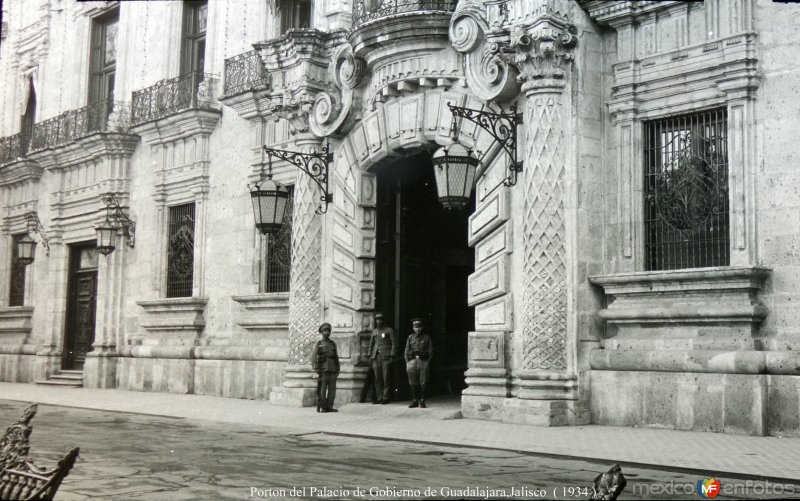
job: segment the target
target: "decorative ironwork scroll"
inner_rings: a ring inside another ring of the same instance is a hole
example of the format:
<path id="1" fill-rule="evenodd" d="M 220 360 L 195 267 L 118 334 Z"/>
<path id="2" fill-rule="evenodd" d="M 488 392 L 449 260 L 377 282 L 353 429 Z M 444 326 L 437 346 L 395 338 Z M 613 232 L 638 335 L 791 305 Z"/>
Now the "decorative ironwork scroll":
<path id="1" fill-rule="evenodd" d="M 35 151 L 62 146 L 93 134 L 100 132 L 109 132 L 130 133 L 130 109 L 124 102 L 112 101 L 99 101 L 84 107 L 69 111 L 50 119 L 34 124 L 31 142 L 31 150 Z"/>
<path id="2" fill-rule="evenodd" d="M 332 202 L 333 196 L 328 190 L 329 182 L 329 164 L 334 159 L 328 143 L 322 149 L 320 153 L 305 153 L 264 147 L 265 153 L 269 156 L 270 168 L 271 169 L 272 156 L 285 160 L 303 171 L 323 190 L 323 194 L 320 198 L 321 203 L 315 211 L 316 214 L 322 214 L 326 213 L 328 204 Z"/>
<path id="3" fill-rule="evenodd" d="M 195 206 L 193 203 L 170 208 L 168 255 L 167 297 L 190 297 L 192 293 L 194 260 L 194 216 Z"/>
<path id="4" fill-rule="evenodd" d="M 728 192 L 727 125 L 725 110 L 712 110 L 707 112 L 645 123 L 645 209 L 646 237 L 645 246 L 648 269 L 672 269 L 728 265 L 729 259 L 729 209 Z"/>
<path id="5" fill-rule="evenodd" d="M 244 92 L 269 88 L 271 80 L 257 51 L 251 49 L 251 51 L 240 54 L 225 60 L 225 65 L 224 96 L 233 96 Z"/>
<path id="6" fill-rule="evenodd" d="M 218 109 L 214 97 L 217 79 L 214 75 L 196 72 L 192 72 L 175 78 L 161 80 L 152 86 L 133 92 L 132 97 L 132 125 L 137 125 L 176 114 L 183 111 L 194 109 Z"/>
<path id="7" fill-rule="evenodd" d="M 511 160 L 509 167 L 510 175 L 503 180 L 504 186 L 512 186 L 516 184 L 518 174 L 523 168 L 523 162 L 517 160 L 517 126 L 523 122 L 522 114 L 516 113 L 516 107 L 512 105 L 508 113 L 503 112 L 497 113 L 456 106 L 448 103 L 448 107 L 453 115 L 453 123 L 452 128 L 455 140 L 457 136 L 456 117 L 461 117 L 474 123 L 487 132 L 504 148 Z"/>
<path id="8" fill-rule="evenodd" d="M 354 26 L 378 19 L 394 15 L 420 11 L 449 13 L 454 12 L 457 0 L 355 0 L 353 6 L 353 24 Z"/>

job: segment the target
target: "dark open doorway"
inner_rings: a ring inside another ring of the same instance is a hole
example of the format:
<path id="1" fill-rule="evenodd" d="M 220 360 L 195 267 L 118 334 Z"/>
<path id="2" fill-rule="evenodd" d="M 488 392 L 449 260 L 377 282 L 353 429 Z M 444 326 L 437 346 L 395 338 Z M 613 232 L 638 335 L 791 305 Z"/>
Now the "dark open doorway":
<path id="1" fill-rule="evenodd" d="M 376 295 L 376 308 L 384 313 L 398 333 L 402 349 L 411 330 L 411 318 L 420 317 L 427 319 L 427 331 L 434 340 L 434 356 L 431 366 L 432 394 L 459 394 L 464 387 L 464 373 L 467 367 L 467 333 L 474 329 L 474 310 L 467 305 L 467 278 L 474 270 L 474 250 L 467 245 L 468 216 L 474 210 L 474 200 L 463 210 L 443 210 L 438 202 L 430 153 L 424 152 L 400 160 L 377 170 L 378 200 Z M 404 363 L 398 361 L 395 372 L 396 399 L 405 399 L 410 397 Z"/>

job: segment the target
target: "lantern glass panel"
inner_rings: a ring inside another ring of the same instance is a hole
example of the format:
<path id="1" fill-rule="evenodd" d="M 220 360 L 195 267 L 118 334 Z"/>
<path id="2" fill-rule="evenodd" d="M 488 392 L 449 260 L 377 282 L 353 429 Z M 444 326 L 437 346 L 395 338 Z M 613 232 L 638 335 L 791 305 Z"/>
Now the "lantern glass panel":
<path id="1" fill-rule="evenodd" d="M 108 255 L 115 250 L 115 246 L 114 239 L 117 229 L 110 225 L 96 227 L 97 243 L 97 247 L 100 253 L 104 255 Z"/>
<path id="2" fill-rule="evenodd" d="M 35 254 L 36 242 L 31 239 L 29 235 L 26 235 L 17 242 L 17 259 L 19 263 L 26 265 L 32 263 L 34 260 Z"/>

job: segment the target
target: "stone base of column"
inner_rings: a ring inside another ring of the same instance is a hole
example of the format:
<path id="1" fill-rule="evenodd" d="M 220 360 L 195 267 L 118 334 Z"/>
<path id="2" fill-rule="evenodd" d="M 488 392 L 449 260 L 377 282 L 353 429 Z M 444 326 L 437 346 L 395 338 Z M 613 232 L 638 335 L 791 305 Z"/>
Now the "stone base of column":
<path id="1" fill-rule="evenodd" d="M 465 374 L 467 387 L 462 393 L 463 396 L 484 396 L 504 398 L 510 396 L 510 390 L 507 372 L 504 368 L 470 368 Z"/>
<path id="2" fill-rule="evenodd" d="M 286 378 L 283 385 L 274 388 L 270 394 L 269 401 L 272 404 L 293 407 L 312 407 L 316 405 L 316 399 L 317 381 L 314 373 L 309 366 L 288 366 L 286 370 Z"/>
<path id="3" fill-rule="evenodd" d="M 578 401 L 558 400 L 523 400 L 515 398 L 508 398 L 462 395 L 462 414 L 464 418 L 490 420 L 516 424 L 522 424 L 538 426 L 552 426 L 585 425 L 590 423 L 591 419 L 590 411 L 587 405 Z"/>
<path id="4" fill-rule="evenodd" d="M 48 347 L 41 350 L 36 353 L 36 359 L 34 371 L 34 380 L 45 380 L 58 371 L 61 367 L 61 360 L 62 354 L 53 347 Z"/>
<path id="5" fill-rule="evenodd" d="M 512 393 L 516 398 L 526 400 L 577 400 L 578 390 L 578 384 L 577 377 L 560 372 L 530 371 L 520 371 L 512 381 Z"/>
<path id="6" fill-rule="evenodd" d="M 348 365 L 342 365 L 337 382 L 336 405 L 340 405 L 347 404 L 359 401 L 366 377 L 368 369 L 367 367 L 360 367 Z"/>
<path id="7" fill-rule="evenodd" d="M 93 352 L 87 353 L 84 365 L 84 370 L 83 385 L 87 388 L 99 388 L 103 389 L 116 388 L 117 384 L 116 380 L 118 359 L 117 354 L 108 352 Z"/>

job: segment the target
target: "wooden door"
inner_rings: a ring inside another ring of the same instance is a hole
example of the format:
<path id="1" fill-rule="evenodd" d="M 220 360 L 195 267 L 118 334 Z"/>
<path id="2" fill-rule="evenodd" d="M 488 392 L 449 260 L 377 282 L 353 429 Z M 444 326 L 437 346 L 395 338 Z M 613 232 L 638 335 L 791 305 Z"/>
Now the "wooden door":
<path id="1" fill-rule="evenodd" d="M 63 368 L 79 370 L 83 368 L 86 355 L 91 350 L 94 339 L 96 310 L 98 252 L 95 246 L 70 246 L 70 264 L 68 286 L 67 311 L 66 319 L 67 327 L 65 335 Z"/>

